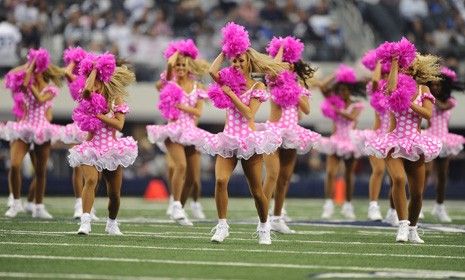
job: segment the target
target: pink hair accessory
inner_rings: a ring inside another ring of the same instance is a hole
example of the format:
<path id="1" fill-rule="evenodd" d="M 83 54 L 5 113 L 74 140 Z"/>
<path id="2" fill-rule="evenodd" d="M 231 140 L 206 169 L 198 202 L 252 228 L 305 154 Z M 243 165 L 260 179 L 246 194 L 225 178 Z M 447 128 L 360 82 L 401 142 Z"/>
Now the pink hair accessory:
<path id="1" fill-rule="evenodd" d="M 376 53 L 379 60 L 381 60 L 383 64 L 390 64 L 393 58 L 398 58 L 399 63 L 399 67 L 403 69 L 409 67 L 413 62 L 416 56 L 416 49 L 414 45 L 404 37 L 398 42 L 386 42 L 382 44 L 376 49 Z"/>
<path id="2" fill-rule="evenodd" d="M 94 132 L 104 127 L 104 123 L 95 116 L 101 114 L 108 112 L 108 105 L 106 100 L 104 96 L 96 92 L 92 92 L 89 99 L 82 98 L 84 99 L 79 100 L 78 106 L 73 110 L 72 118 L 82 131 Z"/>
<path id="3" fill-rule="evenodd" d="M 283 46 L 283 61 L 290 63 L 294 63 L 301 59 L 302 53 L 304 49 L 304 44 L 297 38 L 290 36 L 284 38 L 280 37 L 274 37 L 269 43 L 266 49 L 270 56 L 275 57 L 278 52 L 280 47 Z"/>
<path id="4" fill-rule="evenodd" d="M 30 48 L 27 57 L 29 63 L 33 63 L 32 62 L 34 59 L 35 61 L 34 71 L 37 73 L 41 73 L 45 71 L 48 67 L 50 63 L 50 56 L 49 52 L 45 49 L 44 48 L 34 49 Z"/>
<path id="5" fill-rule="evenodd" d="M 233 22 L 229 22 L 221 29 L 222 35 L 222 43 L 221 41 L 222 48 L 222 52 L 230 59 L 235 57 L 246 52 L 251 45 L 248 33 L 244 27 Z"/>
<path id="6" fill-rule="evenodd" d="M 457 80 L 457 76 L 456 72 L 451 69 L 447 67 L 441 67 L 441 74 L 451 79 L 452 81 L 456 81 Z"/>
<path id="7" fill-rule="evenodd" d="M 354 69 L 344 64 L 341 64 L 336 71 L 335 75 L 335 79 L 337 83 L 341 83 L 354 84 L 357 82 L 356 77 L 356 75 Z"/>
<path id="8" fill-rule="evenodd" d="M 179 118 L 180 110 L 176 107 L 181 101 L 184 93 L 182 89 L 176 84 L 172 82 L 168 82 L 163 88 L 160 93 L 160 98 L 158 108 L 160 111 L 163 118 L 170 121 Z"/>
<path id="9" fill-rule="evenodd" d="M 323 115 L 333 120 L 336 120 L 337 116 L 337 110 L 341 110 L 345 107 L 345 103 L 343 99 L 339 96 L 333 94 L 325 99 L 321 104 L 320 107 L 321 110 Z"/>
<path id="10" fill-rule="evenodd" d="M 174 41 L 170 42 L 167 48 L 164 53 L 164 57 L 167 59 L 172 56 L 175 52 L 177 52 L 182 55 L 191 57 L 192 59 L 196 59 L 198 55 L 198 49 L 192 39 L 186 39 L 188 40 L 184 40 Z"/>
<path id="11" fill-rule="evenodd" d="M 302 88 L 298 83 L 297 76 L 294 72 L 288 71 L 284 71 L 274 78 L 276 79 L 271 79 L 267 82 L 270 88 L 271 98 L 274 102 L 280 106 L 285 108 L 291 106 L 295 106 L 298 104 L 299 98 L 302 92 Z"/>
<path id="12" fill-rule="evenodd" d="M 85 50 L 80 47 L 70 47 L 66 49 L 63 54 L 63 59 L 66 65 L 70 64 L 71 62 L 78 63 L 83 59 L 86 57 L 87 53 Z"/>
<path id="13" fill-rule="evenodd" d="M 401 112 L 405 111 L 409 109 L 412 102 L 412 99 L 416 93 L 417 86 L 415 80 L 411 77 L 405 74 L 399 73 L 398 78 L 397 88 L 392 92 L 388 98 L 389 109 L 395 112 Z"/>
<path id="14" fill-rule="evenodd" d="M 9 89 L 14 92 L 19 91 L 23 85 L 24 79 L 26 75 L 25 71 L 21 70 L 19 71 L 11 71 L 6 74 L 5 77 L 4 83 L 5 87 Z"/>
<path id="15" fill-rule="evenodd" d="M 98 79 L 106 83 L 110 81 L 113 74 L 116 68 L 116 60 L 113 54 L 107 52 L 99 55 L 89 54 L 80 62 L 79 67 L 79 74 L 88 77 L 94 68 L 97 70 L 97 79 Z"/>

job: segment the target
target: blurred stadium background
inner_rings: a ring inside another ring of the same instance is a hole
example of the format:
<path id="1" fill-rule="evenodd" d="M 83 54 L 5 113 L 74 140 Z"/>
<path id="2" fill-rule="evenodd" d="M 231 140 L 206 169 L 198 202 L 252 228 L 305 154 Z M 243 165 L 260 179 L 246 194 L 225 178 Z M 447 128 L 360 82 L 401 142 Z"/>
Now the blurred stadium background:
<path id="1" fill-rule="evenodd" d="M 188 37 L 195 39 L 203 57 L 211 61 L 218 53 L 220 28 L 228 21 L 235 21 L 247 27 L 256 49 L 263 51 L 268 41 L 274 36 L 291 34 L 302 39 L 306 46 L 305 58 L 318 67 L 317 78 L 324 78 L 341 62 L 356 66 L 361 79 L 368 79 L 369 75 L 359 63 L 360 56 L 367 50 L 386 40 L 398 40 L 404 35 L 414 42 L 420 51 L 440 55 L 446 65 L 458 71 L 460 77 L 464 77 L 465 39 L 465 0 L 286 0 L 268 1 L 222 0 L 88 0 L 81 1 L 34 0 L 0 0 L 0 71 L 2 75 L 23 61 L 28 48 L 41 46 L 50 50 L 55 63 L 61 64 L 62 51 L 68 46 L 79 45 L 91 51 L 98 52 L 110 51 L 126 59 L 133 64 L 139 82 L 131 87 L 129 101 L 132 110 L 123 133 L 134 136 L 139 142 L 139 156 L 135 165 L 125 170 L 124 194 L 141 195 L 149 181 L 164 176 L 165 166 L 163 154 L 146 140 L 145 124 L 163 122 L 156 108 L 158 98 L 154 83 L 165 66 L 162 53 L 169 41 L 175 38 Z M 322 197 L 325 168 L 324 157 L 315 152 L 300 157 L 289 196 L 308 197 Z M 67 146 L 57 144 L 51 154 L 47 190 L 47 194 L 72 194 L 71 171 L 66 160 Z M 448 198 L 465 198 L 465 176 L 461 173 L 465 168 L 465 160 L 463 152 L 451 162 L 448 192 Z M 311 115 L 301 120 L 304 125 L 327 135 L 331 129 L 331 123 L 322 117 L 319 108 L 321 94 L 314 88 Z M 54 123 L 68 124 L 74 104 L 65 85 L 56 101 L 54 109 Z M 200 122 L 201 127 L 213 132 L 222 130 L 224 113 L 207 104 Z M 355 196 L 366 196 L 370 166 L 365 158 L 358 163 Z M 452 113 L 451 128 L 453 132 L 464 134 L 465 94 L 455 93 L 460 105 Z M 8 143 L 0 142 L 0 193 L 6 193 L 9 154 Z M 214 187 L 213 168 L 213 158 L 203 156 L 203 195 L 212 195 Z M 0 121 L 11 120 L 11 95 L 1 86 L 0 91 Z M 248 195 L 248 189 L 242 176 L 237 176 L 232 180 L 231 195 L 242 196 Z M 373 120 L 373 111 L 367 105 L 358 124 L 361 129 L 371 127 Z M 258 116 L 258 122 L 267 118 L 268 105 L 263 105 Z M 24 171 L 26 177 L 31 177 L 31 167 L 26 164 Z M 433 195 L 433 187 L 426 192 L 427 198 Z M 383 195 L 386 196 L 387 188 L 383 188 Z"/>

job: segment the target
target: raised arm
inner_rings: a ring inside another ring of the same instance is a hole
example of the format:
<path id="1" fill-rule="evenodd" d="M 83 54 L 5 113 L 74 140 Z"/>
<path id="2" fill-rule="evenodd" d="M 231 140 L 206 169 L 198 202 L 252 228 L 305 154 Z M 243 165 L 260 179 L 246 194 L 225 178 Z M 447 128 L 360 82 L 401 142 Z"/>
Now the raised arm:
<path id="1" fill-rule="evenodd" d="M 54 95 L 52 94 L 48 91 L 43 91 L 43 93 L 39 92 L 39 91 L 36 85 L 31 85 L 30 88 L 36 100 L 40 103 L 44 103 L 48 101 L 53 99 Z"/>
<path id="2" fill-rule="evenodd" d="M 376 64 L 375 68 L 372 75 L 372 89 L 373 91 L 377 90 L 379 81 L 381 80 L 381 62 L 378 60 Z"/>
<path id="3" fill-rule="evenodd" d="M 388 79 L 387 92 L 389 96 L 397 87 L 398 73 L 398 59 L 396 58 L 392 60 L 391 69 L 389 73 Z"/>
<path id="4" fill-rule="evenodd" d="M 437 99 L 436 98 L 435 105 L 435 106 L 441 110 L 446 111 L 451 109 L 455 106 L 448 98 L 448 100 L 444 102 Z"/>
<path id="5" fill-rule="evenodd" d="M 120 112 L 116 112 L 113 118 L 111 118 L 103 114 L 99 114 L 95 116 L 109 126 L 119 131 L 122 131 L 125 121 L 125 114 L 124 114 Z M 115 106 L 123 104 L 123 102 L 120 98 L 115 101 Z"/>
<path id="6" fill-rule="evenodd" d="M 215 59 L 211 65 L 209 69 L 209 73 L 212 78 L 215 82 L 218 82 L 219 80 L 218 72 L 220 71 L 222 64 L 224 60 L 224 55 L 222 51 Z"/>
<path id="7" fill-rule="evenodd" d="M 35 63 L 35 59 L 29 64 L 28 64 L 25 71 L 26 73 L 23 83 L 23 86 L 26 87 L 29 85 L 32 75 L 34 68 Z"/>
<path id="8" fill-rule="evenodd" d="M 345 110 L 338 110 L 337 113 L 347 119 L 351 121 L 355 121 L 357 119 L 361 112 L 361 109 L 359 108 L 354 108 L 349 112 L 345 112 Z"/>
<path id="9" fill-rule="evenodd" d="M 64 69 L 65 76 L 68 81 L 71 82 L 75 80 L 76 78 L 73 72 L 75 66 L 75 62 L 73 61 L 71 61 Z"/>
<path id="10" fill-rule="evenodd" d="M 330 89 L 329 85 L 331 84 L 335 77 L 335 75 L 334 73 L 328 76 L 320 82 L 321 81 L 317 81 L 315 84 L 315 86 L 319 87 L 324 97 L 327 97 L 330 93 Z"/>
<path id="11" fill-rule="evenodd" d="M 424 99 L 421 106 L 417 104 L 412 101 L 410 108 L 424 119 L 428 120 L 431 118 L 433 109 L 433 103 L 432 101 L 428 99 Z M 429 92 L 429 88 L 427 86 L 421 85 L 419 90 L 421 95 L 424 92 Z"/>
<path id="12" fill-rule="evenodd" d="M 310 113 L 310 107 L 309 100 L 308 96 L 301 96 L 298 103 L 300 111 L 307 115 Z"/>
<path id="13" fill-rule="evenodd" d="M 283 45 L 281 45 L 275 57 L 274 58 L 275 61 L 279 63 L 281 63 L 283 58 L 283 53 L 284 49 Z"/>
<path id="14" fill-rule="evenodd" d="M 176 51 L 174 54 L 169 57 L 167 64 L 166 75 L 166 79 L 167 81 L 171 81 L 173 77 L 173 74 L 172 74 L 174 66 L 175 66 L 178 56 L 178 52 Z"/>

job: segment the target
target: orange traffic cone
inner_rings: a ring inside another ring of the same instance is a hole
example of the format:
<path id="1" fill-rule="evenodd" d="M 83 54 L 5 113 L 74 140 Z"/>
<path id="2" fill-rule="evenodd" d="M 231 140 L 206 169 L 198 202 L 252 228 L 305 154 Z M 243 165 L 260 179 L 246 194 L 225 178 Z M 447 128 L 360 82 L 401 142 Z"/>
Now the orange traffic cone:
<path id="1" fill-rule="evenodd" d="M 334 201 L 337 205 L 341 205 L 345 202 L 346 196 L 346 188 L 344 179 L 341 177 L 337 177 L 334 183 L 334 195 L 333 199 Z"/>
<path id="2" fill-rule="evenodd" d="M 163 181 L 158 179 L 154 179 L 149 182 L 144 194 L 144 199 L 149 200 L 167 200 L 169 196 L 165 185 Z"/>

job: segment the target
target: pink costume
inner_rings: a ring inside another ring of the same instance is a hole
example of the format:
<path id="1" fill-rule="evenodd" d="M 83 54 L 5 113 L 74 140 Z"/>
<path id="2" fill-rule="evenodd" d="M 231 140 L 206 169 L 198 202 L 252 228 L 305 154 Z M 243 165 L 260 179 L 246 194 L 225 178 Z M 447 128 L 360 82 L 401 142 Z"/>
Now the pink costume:
<path id="1" fill-rule="evenodd" d="M 458 154 L 463 148 L 463 144 L 465 143 L 465 139 L 463 136 L 451 133 L 449 133 L 448 126 L 449 121 L 451 114 L 451 110 L 441 110 L 435 105 L 433 109 L 433 114 L 429 122 L 430 126 L 422 132 L 426 135 L 435 137 L 439 138 L 443 145 L 440 153 L 438 157 L 445 157 L 454 156 Z M 454 98 L 451 98 L 447 101 L 454 107 L 456 106 L 457 102 Z"/>
<path id="2" fill-rule="evenodd" d="M 133 164 L 138 154 L 137 142 L 131 137 L 126 137 L 116 138 L 116 129 L 115 129 L 105 124 L 102 129 L 95 131 L 91 140 L 87 140 L 80 144 L 73 147 L 69 150 L 68 160 L 71 167 L 76 167 L 82 165 L 94 166 L 99 171 L 105 170 L 114 171 L 120 166 L 127 167 Z M 129 107 L 125 104 L 122 104 L 113 106 L 112 110 L 106 115 L 113 118 L 115 113 L 120 113 L 127 114 L 129 111 Z"/>
<path id="3" fill-rule="evenodd" d="M 32 92 L 28 89 L 24 95 L 24 99 L 26 110 L 25 109 L 26 114 L 22 119 L 16 122 L 14 121 L 10 121 L 5 124 L 4 131 L 5 140 L 12 141 L 20 139 L 26 143 L 41 145 L 50 141 L 53 143 L 60 139 L 60 127 L 49 122 L 46 117 L 46 111 L 54 105 L 52 100 L 42 103 L 41 103 L 36 99 Z M 50 85 L 44 88 L 40 94 L 47 92 L 51 93 L 55 97 L 58 93 L 58 88 L 54 86 Z"/>
<path id="4" fill-rule="evenodd" d="M 172 121 L 165 125 L 148 125 L 146 129 L 147 129 L 148 138 L 150 142 L 156 144 L 163 152 L 167 153 L 165 142 L 168 139 L 174 143 L 178 143 L 184 146 L 189 146 L 193 145 L 197 147 L 202 146 L 203 140 L 211 135 L 210 133 L 197 127 L 196 124 L 197 120 L 195 115 L 180 110 L 179 118 L 174 121 Z M 199 100 L 207 97 L 206 93 L 204 90 L 197 88 L 197 83 L 194 83 L 193 89 L 189 94 L 182 90 L 183 94 L 181 101 L 182 106 L 195 107 Z"/>
<path id="5" fill-rule="evenodd" d="M 299 117 L 299 106 L 298 104 L 294 106 L 281 107 L 281 118 L 276 122 L 257 123 L 256 126 L 258 131 L 268 130 L 279 134 L 282 139 L 282 143 L 281 148 L 288 149 L 296 149 L 298 154 L 306 154 L 317 144 L 321 137 L 321 135 L 317 133 L 298 125 Z M 310 97 L 310 91 L 302 87 L 301 95 Z M 271 96 L 272 100 L 273 96 Z"/>
<path id="6" fill-rule="evenodd" d="M 366 143 L 366 151 L 368 155 L 372 155 L 381 158 L 386 158 L 391 150 L 392 152 L 391 156 L 394 158 L 404 158 L 410 161 L 417 161 L 423 154 L 425 158 L 425 162 L 429 162 L 438 156 L 441 150 L 442 144 L 440 140 L 420 133 L 419 128 L 421 117 L 410 108 L 409 109 L 399 113 L 392 111 L 396 121 L 396 126 L 393 131 L 375 138 L 368 139 Z M 419 93 L 414 100 L 415 104 L 422 106 L 424 100 L 427 99 L 433 102 L 435 101 L 434 97 L 428 92 L 423 93 Z"/>
<path id="7" fill-rule="evenodd" d="M 357 158 L 362 155 L 362 151 L 355 146 L 350 137 L 351 132 L 354 130 L 355 122 L 348 119 L 338 114 L 337 113 L 334 123 L 335 130 L 333 134 L 329 137 L 322 137 L 318 145 L 318 150 L 323 153 L 329 155 L 336 155 L 345 159 L 353 157 Z M 356 102 L 350 104 L 347 108 L 343 109 L 345 113 L 350 113 L 356 109 L 363 109 L 364 105 L 360 102 Z"/>
<path id="8" fill-rule="evenodd" d="M 218 155 L 224 158 L 234 157 L 246 160 L 256 154 L 270 154 L 276 151 L 282 145 L 282 140 L 279 135 L 269 130 L 257 131 L 252 130 L 249 125 L 249 120 L 247 120 L 235 106 L 226 109 L 227 119 L 223 132 L 209 136 L 205 141 L 201 148 L 202 151 L 213 156 Z M 268 93 L 264 90 L 255 90 L 256 83 L 249 90 L 238 96 L 244 104 L 249 105 L 252 98 L 256 98 L 261 102 L 267 101 Z"/>

